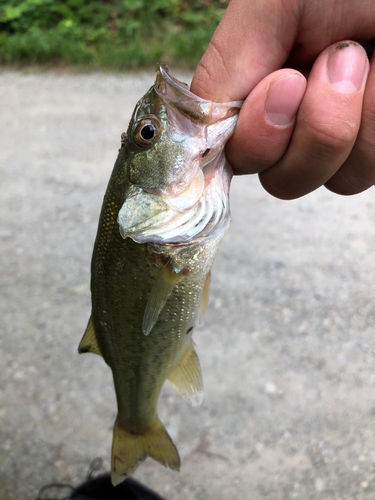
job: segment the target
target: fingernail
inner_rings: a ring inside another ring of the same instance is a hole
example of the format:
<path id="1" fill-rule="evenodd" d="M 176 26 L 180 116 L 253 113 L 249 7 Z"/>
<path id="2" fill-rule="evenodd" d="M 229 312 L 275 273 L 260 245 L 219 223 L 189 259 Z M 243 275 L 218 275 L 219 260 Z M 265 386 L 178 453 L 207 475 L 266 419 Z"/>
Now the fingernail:
<path id="1" fill-rule="evenodd" d="M 357 91 L 361 88 L 364 77 L 367 72 L 368 65 L 368 61 L 366 53 L 362 47 L 354 42 L 343 42 L 337 46 L 328 59 L 328 76 L 333 87 L 338 91 L 342 93 L 352 93 Z"/>
<path id="2" fill-rule="evenodd" d="M 273 82 L 271 84 L 268 90 L 265 102 L 265 113 L 268 120 L 271 124 L 278 126 L 285 126 L 293 122 L 303 97 L 306 87 L 306 80 L 298 73 L 294 73 L 290 72 L 281 76 Z"/>

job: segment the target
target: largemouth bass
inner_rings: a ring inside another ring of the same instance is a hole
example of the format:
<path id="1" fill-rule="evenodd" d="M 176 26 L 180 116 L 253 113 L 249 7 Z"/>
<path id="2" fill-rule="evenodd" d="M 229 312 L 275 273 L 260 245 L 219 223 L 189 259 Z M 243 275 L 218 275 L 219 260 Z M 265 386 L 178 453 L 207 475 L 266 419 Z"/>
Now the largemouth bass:
<path id="1" fill-rule="evenodd" d="M 224 146 L 234 129 L 241 102 L 221 104 L 202 99 L 190 92 L 189 87 L 171 76 L 166 67 L 159 66 L 155 83 L 136 106 L 127 131 L 122 137 L 122 145 L 105 194 L 92 260 L 92 312 L 87 328 L 79 346 L 79 353 L 91 352 L 101 355 L 112 370 L 119 414 L 114 425 L 112 451 L 112 483 L 117 485 L 148 456 L 177 471 L 180 466 L 179 454 L 167 431 L 157 416 L 158 397 L 167 378 L 180 395 L 193 405 L 200 405 L 203 395 L 201 369 L 192 339 L 193 329 L 208 304 L 210 270 L 219 244 L 229 224 L 229 189 L 232 172 L 223 152 Z"/>

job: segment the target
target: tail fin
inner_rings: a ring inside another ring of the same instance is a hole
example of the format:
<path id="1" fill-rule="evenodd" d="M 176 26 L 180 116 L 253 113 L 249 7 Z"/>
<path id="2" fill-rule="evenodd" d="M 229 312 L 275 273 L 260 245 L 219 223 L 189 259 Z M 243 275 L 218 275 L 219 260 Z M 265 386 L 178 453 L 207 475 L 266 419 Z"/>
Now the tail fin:
<path id="1" fill-rule="evenodd" d="M 137 468 L 139 464 L 149 456 L 153 458 L 164 466 L 167 466 L 174 470 L 179 470 L 180 464 L 180 458 L 177 449 L 160 419 L 156 416 L 150 427 L 144 432 L 138 434 L 132 433 L 120 427 L 118 417 L 115 423 L 113 434 L 112 457 L 112 482 L 114 486 L 120 483 L 132 472 Z"/>

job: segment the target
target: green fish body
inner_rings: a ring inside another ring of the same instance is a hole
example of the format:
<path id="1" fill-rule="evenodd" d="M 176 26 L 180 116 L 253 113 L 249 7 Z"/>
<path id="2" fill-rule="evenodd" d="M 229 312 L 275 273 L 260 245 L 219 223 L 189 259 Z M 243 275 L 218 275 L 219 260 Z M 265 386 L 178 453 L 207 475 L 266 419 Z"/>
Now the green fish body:
<path id="1" fill-rule="evenodd" d="M 93 352 L 102 356 L 112 370 L 119 412 L 114 427 L 112 451 L 112 482 L 117 485 L 148 456 L 177 471 L 180 466 L 178 451 L 157 415 L 157 403 L 165 379 L 192 405 L 200 405 L 203 395 L 201 370 L 192 339 L 194 326 L 203 314 L 208 302 L 211 267 L 220 242 L 229 224 L 229 188 L 232 172 L 223 152 L 224 144 L 233 131 L 240 103 L 216 104 L 199 98 L 190 92 L 187 86 L 171 77 L 165 67 L 160 67 L 154 85 L 137 104 L 112 173 L 104 199 L 92 261 L 92 313 L 85 333 L 79 347 L 79 352 Z"/>

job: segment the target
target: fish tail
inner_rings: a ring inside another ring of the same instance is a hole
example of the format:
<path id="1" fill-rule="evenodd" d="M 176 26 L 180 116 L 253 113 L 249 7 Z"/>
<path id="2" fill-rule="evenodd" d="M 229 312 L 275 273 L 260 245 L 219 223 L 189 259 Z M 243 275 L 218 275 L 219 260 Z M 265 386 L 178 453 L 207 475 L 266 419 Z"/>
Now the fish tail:
<path id="1" fill-rule="evenodd" d="M 157 415 L 149 428 L 139 433 L 129 431 L 121 426 L 117 417 L 114 427 L 112 451 L 112 466 L 111 477 L 113 485 L 115 486 L 124 480 L 148 455 L 163 465 L 174 470 L 179 470 L 180 466 L 180 458 L 177 449 L 163 424 Z"/>

